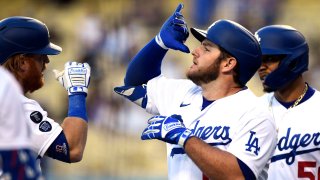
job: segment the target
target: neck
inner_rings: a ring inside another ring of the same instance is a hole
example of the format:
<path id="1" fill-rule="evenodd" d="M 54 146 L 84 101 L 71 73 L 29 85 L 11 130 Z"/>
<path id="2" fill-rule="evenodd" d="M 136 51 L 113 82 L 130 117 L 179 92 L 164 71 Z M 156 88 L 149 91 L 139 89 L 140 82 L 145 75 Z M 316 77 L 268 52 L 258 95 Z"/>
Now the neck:
<path id="1" fill-rule="evenodd" d="M 233 82 L 233 81 L 229 83 L 227 82 L 220 82 L 217 80 L 211 82 L 206 84 L 202 84 L 201 87 L 203 91 L 202 93 L 203 97 L 207 99 L 208 100 L 217 100 L 234 94 L 238 92 L 242 89 L 240 86 Z"/>
<path id="2" fill-rule="evenodd" d="M 275 97 L 279 100 L 283 102 L 291 102 L 299 98 L 303 93 L 305 89 L 305 82 L 302 76 L 299 76 L 298 78 L 276 91 L 275 92 Z"/>

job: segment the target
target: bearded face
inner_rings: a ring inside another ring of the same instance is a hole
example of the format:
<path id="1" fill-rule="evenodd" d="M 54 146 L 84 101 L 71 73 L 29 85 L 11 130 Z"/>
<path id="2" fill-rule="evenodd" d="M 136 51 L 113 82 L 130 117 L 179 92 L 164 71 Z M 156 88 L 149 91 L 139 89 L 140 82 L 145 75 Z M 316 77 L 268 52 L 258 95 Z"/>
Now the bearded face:
<path id="1" fill-rule="evenodd" d="M 193 71 L 189 69 L 189 71 L 187 71 L 187 78 L 194 82 L 196 85 L 206 84 L 217 79 L 219 75 L 221 61 L 217 60 L 210 65 L 201 69 L 193 70 Z"/>
<path id="2" fill-rule="evenodd" d="M 229 54 L 223 49 L 209 40 L 206 39 L 201 42 L 201 45 L 192 51 L 193 59 L 193 63 L 190 67 L 186 73 L 187 78 L 194 82 L 196 84 L 200 86 L 203 84 L 206 84 L 217 79 L 219 76 L 221 63 L 228 58 L 233 56 Z"/>
<path id="3" fill-rule="evenodd" d="M 263 56 L 262 57 L 262 63 L 258 71 L 259 76 L 263 86 L 263 91 L 268 93 L 271 92 L 275 91 L 276 90 L 269 87 L 265 84 L 265 80 L 267 76 L 278 68 L 281 61 L 285 56 L 286 55 L 265 55 Z"/>
<path id="4" fill-rule="evenodd" d="M 275 90 L 263 84 L 263 91 L 267 93 L 274 92 Z"/>
<path id="5" fill-rule="evenodd" d="M 17 80 L 20 84 L 23 89 L 24 94 L 25 93 L 29 92 L 33 92 L 36 90 L 40 89 L 44 84 L 44 80 L 43 73 L 46 68 L 46 64 L 49 63 L 49 59 L 47 55 L 25 54 L 17 54 L 12 56 L 2 65 L 15 76 Z"/>
<path id="6" fill-rule="evenodd" d="M 25 72 L 25 73 L 24 77 L 20 77 L 22 78 L 23 86 L 23 88 L 26 92 L 30 92 L 31 93 L 41 88 L 44 84 L 44 77 L 42 72 L 43 70 L 41 69 L 43 69 L 41 65 L 38 64 L 40 63 L 33 60 L 29 60 L 30 66 L 29 70 Z"/>

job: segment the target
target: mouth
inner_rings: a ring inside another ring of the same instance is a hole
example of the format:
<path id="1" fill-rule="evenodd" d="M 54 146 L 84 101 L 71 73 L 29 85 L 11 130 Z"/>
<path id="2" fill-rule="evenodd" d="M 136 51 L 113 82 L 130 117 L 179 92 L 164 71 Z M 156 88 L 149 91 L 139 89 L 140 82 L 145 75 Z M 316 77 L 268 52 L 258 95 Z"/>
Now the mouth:
<path id="1" fill-rule="evenodd" d="M 192 63 L 190 67 L 188 68 L 191 69 L 196 69 L 197 64 L 196 63 Z"/>

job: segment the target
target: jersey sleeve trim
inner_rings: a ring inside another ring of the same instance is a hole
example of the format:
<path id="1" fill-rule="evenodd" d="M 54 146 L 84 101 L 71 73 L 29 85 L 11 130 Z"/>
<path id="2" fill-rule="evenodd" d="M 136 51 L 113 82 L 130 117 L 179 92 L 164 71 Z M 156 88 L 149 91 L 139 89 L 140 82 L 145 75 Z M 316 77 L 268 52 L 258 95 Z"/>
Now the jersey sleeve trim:
<path id="1" fill-rule="evenodd" d="M 62 127 L 60 126 L 58 126 L 54 131 L 50 137 L 50 138 L 47 139 L 43 145 L 38 153 L 38 156 L 39 154 L 42 158 L 43 156 L 50 146 L 58 136 L 61 132 L 62 131 Z"/>

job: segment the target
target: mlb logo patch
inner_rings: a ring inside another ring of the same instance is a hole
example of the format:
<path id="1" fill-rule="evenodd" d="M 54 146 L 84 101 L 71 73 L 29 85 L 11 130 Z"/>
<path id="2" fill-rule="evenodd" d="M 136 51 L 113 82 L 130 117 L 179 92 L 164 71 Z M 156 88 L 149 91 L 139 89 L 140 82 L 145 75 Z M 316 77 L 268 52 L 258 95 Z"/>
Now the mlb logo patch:
<path id="1" fill-rule="evenodd" d="M 30 114 L 30 118 L 33 122 L 37 124 L 41 122 L 43 118 L 42 114 L 38 111 L 35 111 Z"/>
<path id="2" fill-rule="evenodd" d="M 41 122 L 39 126 L 39 130 L 42 132 L 47 132 L 51 131 L 52 127 L 52 126 L 48 121 L 45 121 Z"/>

